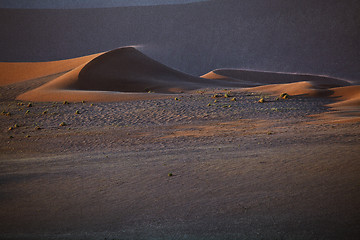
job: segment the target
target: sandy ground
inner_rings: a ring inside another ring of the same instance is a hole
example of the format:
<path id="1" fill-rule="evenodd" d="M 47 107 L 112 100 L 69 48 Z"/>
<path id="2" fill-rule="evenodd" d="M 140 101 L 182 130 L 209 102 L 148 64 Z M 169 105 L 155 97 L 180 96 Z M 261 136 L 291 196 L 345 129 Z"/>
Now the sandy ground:
<path id="1" fill-rule="evenodd" d="M 358 123 L 330 123 L 306 116 L 322 113 L 328 110 L 324 105 L 334 103 L 330 98 L 297 97 L 276 101 L 273 96 L 248 93 L 235 93 L 236 101 L 226 98 L 211 98 L 213 94 L 224 90 L 197 91 L 192 94 L 176 94 L 168 99 L 107 103 L 34 103 L 28 108 L 28 102 L 14 101 L 16 95 L 35 88 L 57 76 L 49 76 L 41 79 L 0 87 L 1 98 L 0 109 L 6 114 L 0 115 L 0 186 L 0 239 L 357 239 L 359 235 L 360 211 L 358 207 L 360 200 L 359 162 L 360 128 Z M 268 101 L 262 104 L 257 102 L 262 96 Z M 59 126 L 64 121 L 67 126 Z"/>

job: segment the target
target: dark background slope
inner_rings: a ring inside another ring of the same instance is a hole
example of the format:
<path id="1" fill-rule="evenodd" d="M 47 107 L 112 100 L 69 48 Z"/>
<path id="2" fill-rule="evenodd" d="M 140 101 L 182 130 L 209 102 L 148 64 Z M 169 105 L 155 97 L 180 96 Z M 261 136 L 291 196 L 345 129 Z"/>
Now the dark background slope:
<path id="1" fill-rule="evenodd" d="M 158 5 L 169 4 L 180 4 L 192 2 L 206 1 L 208 0 L 30 0 L 0 0 L 0 8 L 9 8 L 32 9 L 56 9 L 61 8 L 61 9 L 84 8 L 92 8 L 107 7 L 130 6 Z"/>
<path id="2" fill-rule="evenodd" d="M 0 9 L 0 61 L 40 61 L 70 58 L 99 52 L 129 45 L 141 45 L 140 50 L 151 57 L 169 66 L 190 74 L 200 75 L 216 68 L 242 68 L 259 70 L 324 74 L 354 80 L 360 79 L 360 1 L 354 0 L 305 1 L 301 0 L 216 0 L 206 2 L 178 5 L 130 7 L 99 9 L 47 10 L 28 10 Z"/>

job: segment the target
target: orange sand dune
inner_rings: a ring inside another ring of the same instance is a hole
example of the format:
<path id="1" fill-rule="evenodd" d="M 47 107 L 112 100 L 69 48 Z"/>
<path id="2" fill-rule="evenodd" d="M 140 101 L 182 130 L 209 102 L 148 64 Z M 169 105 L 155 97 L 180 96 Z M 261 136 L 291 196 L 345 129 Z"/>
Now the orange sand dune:
<path id="1" fill-rule="evenodd" d="M 71 59 L 57 61 L 43 62 L 0 62 L 0 86 L 4 86 L 10 84 L 23 81 L 50 75 L 67 71 L 72 69 L 86 62 L 87 62 L 100 55 L 102 53 Z"/>
<path id="2" fill-rule="evenodd" d="M 329 105 L 329 106 L 338 108 L 339 107 L 360 107 L 360 86 L 358 85 L 342 87 L 325 89 L 320 88 L 314 84 L 309 82 L 296 82 L 298 83 L 280 84 L 276 84 L 260 86 L 241 90 L 241 91 L 252 92 L 259 92 L 271 94 L 276 95 L 283 93 L 287 93 L 290 95 L 295 95 L 321 96 L 325 95 L 333 98 L 339 101 Z"/>
<path id="3" fill-rule="evenodd" d="M 360 85 L 343 87 L 336 88 L 332 88 L 333 93 L 331 96 L 336 98 L 341 101 L 328 105 L 333 107 L 340 108 L 344 106 L 349 106 L 356 107 L 356 106 L 360 108 Z"/>
<path id="4" fill-rule="evenodd" d="M 314 83 L 319 88 L 339 87 L 351 85 L 348 81 L 341 79 L 334 78 L 326 76 L 311 75 L 307 74 L 287 73 L 272 72 L 260 71 L 256 71 L 236 69 L 218 69 L 210 72 L 202 76 L 203 78 L 212 79 L 218 79 L 238 81 L 242 81 L 244 85 L 251 86 L 261 85 L 268 84 L 274 84 L 287 83 L 308 81 Z"/>
<path id="5" fill-rule="evenodd" d="M 150 99 L 166 96 L 147 92 L 165 93 L 178 93 L 184 91 L 197 89 L 206 86 L 237 86 L 237 83 L 215 80 L 208 80 L 201 78 L 188 75 L 170 68 L 148 57 L 132 47 L 124 47 L 106 53 L 101 55 L 54 80 L 38 88 L 23 94 L 16 98 L 20 100 L 39 101 L 61 101 L 65 100 L 70 101 L 116 101 L 138 99 Z M 127 94 L 124 92 L 132 92 Z"/>
<path id="6" fill-rule="evenodd" d="M 337 102 L 327 105 L 336 111 L 322 113 L 324 114 L 314 115 L 317 118 L 331 122 L 360 122 L 360 86 L 358 85 L 334 88 L 324 89 L 318 88 L 314 83 L 306 82 L 296 82 L 298 83 L 281 84 L 277 84 L 254 87 L 241 90 L 241 91 L 252 92 L 256 92 L 267 93 L 275 95 L 278 95 L 282 93 L 287 93 L 291 95 L 325 96 L 325 95 L 334 99 Z"/>
<path id="7" fill-rule="evenodd" d="M 277 84 L 273 84 L 254 87 L 241 90 L 241 91 L 252 92 L 257 92 L 266 93 L 274 95 L 279 95 L 282 93 L 287 93 L 290 95 L 299 95 L 318 96 L 326 94 L 326 95 L 330 95 L 332 93 L 327 89 L 321 89 L 312 83 L 304 81 L 300 82 L 291 83 Z"/>

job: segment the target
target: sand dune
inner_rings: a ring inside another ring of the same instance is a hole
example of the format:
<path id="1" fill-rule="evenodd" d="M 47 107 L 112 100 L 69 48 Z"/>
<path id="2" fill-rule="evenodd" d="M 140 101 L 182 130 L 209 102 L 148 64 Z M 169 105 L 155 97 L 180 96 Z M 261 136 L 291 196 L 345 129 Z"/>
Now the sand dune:
<path id="1" fill-rule="evenodd" d="M 54 80 L 38 88 L 20 95 L 16 98 L 20 100 L 39 101 L 61 101 L 65 100 L 70 101 L 114 101 L 142 99 L 150 99 L 162 97 L 167 97 L 162 94 L 175 93 L 180 93 L 186 91 L 207 87 L 225 86 L 230 87 L 239 86 L 237 82 L 207 79 L 191 76 L 170 68 L 148 57 L 132 47 L 123 47 L 106 53 L 101 55 Z"/>
<path id="2" fill-rule="evenodd" d="M 58 69 L 65 66 L 72 66 L 86 60 L 91 60 L 38 88 L 17 96 L 17 100 L 40 101 L 44 102 L 49 101 L 94 101 L 98 102 L 151 99 L 169 97 L 171 93 L 180 93 L 197 89 L 213 87 L 227 87 L 236 88 L 240 91 L 260 92 L 278 95 L 285 92 L 291 95 L 304 95 L 320 97 L 327 96 L 341 100 L 330 107 L 359 106 L 359 86 L 350 86 L 349 81 L 330 77 L 305 74 L 280 73 L 230 69 L 221 69 L 212 71 L 200 77 L 194 77 L 168 67 L 152 59 L 133 47 L 124 47 L 101 54 L 60 62 L 50 63 Z M 240 88 L 249 86 L 257 86 L 245 90 Z"/>
<path id="3" fill-rule="evenodd" d="M 14 83 L 28 80 L 41 77 L 63 72 L 70 70 L 86 62 L 87 62 L 101 54 L 102 53 L 76 58 L 64 60 L 45 62 L 0 62 L 0 86 L 2 86 Z"/>

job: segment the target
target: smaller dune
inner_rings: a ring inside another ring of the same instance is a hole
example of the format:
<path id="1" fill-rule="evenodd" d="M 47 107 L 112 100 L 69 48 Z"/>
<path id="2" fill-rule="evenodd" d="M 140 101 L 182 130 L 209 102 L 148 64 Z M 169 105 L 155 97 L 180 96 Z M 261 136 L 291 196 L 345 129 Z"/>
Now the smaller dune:
<path id="1" fill-rule="evenodd" d="M 249 88 L 244 89 L 241 91 L 254 92 L 258 92 L 270 94 L 275 95 L 279 95 L 283 93 L 287 93 L 294 96 L 296 95 L 319 96 L 330 96 L 332 92 L 328 89 L 320 88 L 318 87 L 314 84 L 310 82 L 303 81 L 301 82 L 288 83 L 280 84 L 272 84 L 260 86 Z"/>
<path id="2" fill-rule="evenodd" d="M 55 74 L 68 71 L 77 67 L 82 64 L 87 62 L 100 55 L 102 53 L 76 58 L 64 60 L 44 62 L 0 62 L 0 86 L 3 86 L 32 79 L 38 78 Z"/>
<path id="3" fill-rule="evenodd" d="M 341 87 L 350 85 L 350 82 L 346 80 L 334 78 L 326 76 L 312 75 L 306 74 L 288 73 L 272 72 L 260 71 L 256 71 L 237 69 L 218 69 L 210 72 L 202 76 L 203 78 L 212 79 L 218 79 L 236 81 L 240 81 L 245 85 L 249 87 L 254 86 L 258 86 L 266 84 L 279 84 L 301 82 L 310 82 L 320 88 Z"/>

